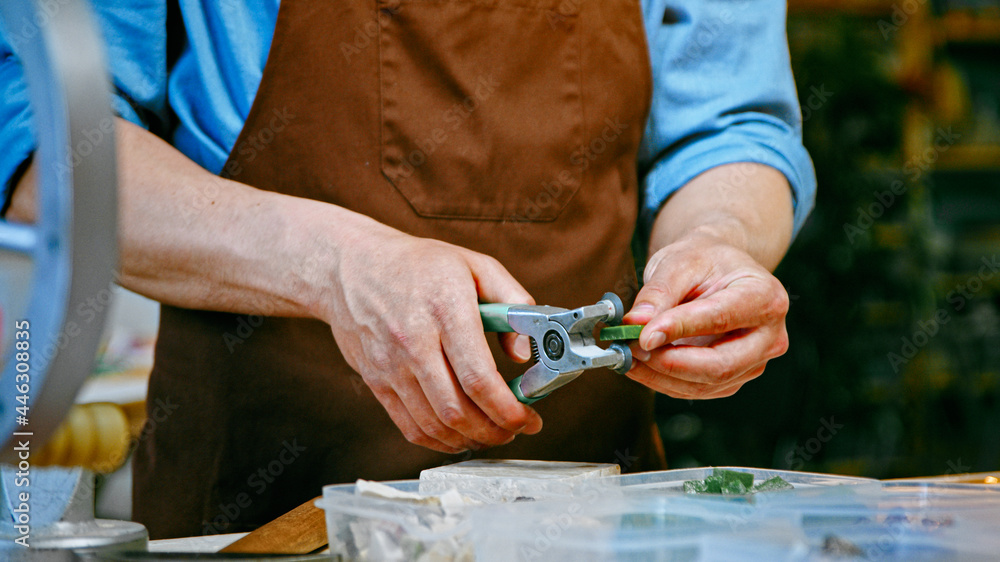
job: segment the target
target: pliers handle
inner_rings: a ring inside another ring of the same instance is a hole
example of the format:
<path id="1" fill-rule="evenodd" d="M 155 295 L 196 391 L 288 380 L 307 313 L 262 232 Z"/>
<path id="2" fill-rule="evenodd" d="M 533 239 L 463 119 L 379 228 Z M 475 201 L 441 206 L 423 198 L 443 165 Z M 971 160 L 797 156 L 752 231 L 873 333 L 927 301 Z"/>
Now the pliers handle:
<path id="1" fill-rule="evenodd" d="M 479 304 L 485 332 L 514 332 L 529 336 L 535 363 L 522 375 L 507 384 L 520 402 L 530 404 L 545 397 L 552 391 L 570 382 L 586 370 L 607 367 L 624 374 L 630 369 L 632 360 L 631 351 L 626 344 L 614 342 L 606 350 L 596 345 L 593 332 L 599 322 L 615 325 L 620 323 L 624 314 L 624 307 L 619 297 L 613 293 L 606 293 L 598 303 L 571 310 L 549 306 L 506 304 Z"/>

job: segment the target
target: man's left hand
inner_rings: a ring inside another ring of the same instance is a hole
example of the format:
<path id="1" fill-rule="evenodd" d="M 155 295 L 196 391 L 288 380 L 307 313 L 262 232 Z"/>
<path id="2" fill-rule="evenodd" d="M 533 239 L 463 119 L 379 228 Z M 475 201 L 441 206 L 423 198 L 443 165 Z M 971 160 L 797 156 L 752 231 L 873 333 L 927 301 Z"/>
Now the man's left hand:
<path id="1" fill-rule="evenodd" d="M 760 375 L 768 361 L 785 353 L 789 345 L 785 322 L 789 299 L 783 285 L 766 269 L 744 251 L 711 234 L 692 233 L 662 248 L 652 256 L 646 268 L 644 285 L 624 322 L 631 324 L 646 324 L 638 342 L 632 346 L 636 363 L 627 376 L 659 392 L 681 399 L 707 399 L 731 396 L 744 384 Z"/>

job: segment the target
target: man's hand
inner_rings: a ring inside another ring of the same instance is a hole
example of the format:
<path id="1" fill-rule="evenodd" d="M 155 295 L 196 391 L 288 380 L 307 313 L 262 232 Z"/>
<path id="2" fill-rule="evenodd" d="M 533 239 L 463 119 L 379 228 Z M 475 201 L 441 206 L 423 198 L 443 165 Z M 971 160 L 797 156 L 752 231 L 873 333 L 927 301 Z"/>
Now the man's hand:
<path id="1" fill-rule="evenodd" d="M 452 453 L 508 443 L 519 433 L 535 434 L 541 429 L 542 420 L 534 410 L 518 402 L 496 369 L 478 311 L 478 301 L 535 304 L 520 284 L 493 258 L 435 240 L 416 238 L 371 221 L 348 245 L 351 251 L 341 251 L 336 279 L 331 283 L 332 305 L 327 316 L 337 342 L 349 364 L 358 371 L 409 442 L 443 452 Z M 522 363 L 531 355 L 526 338 L 505 333 L 502 342 L 507 353 Z"/>
<path id="2" fill-rule="evenodd" d="M 542 421 L 535 411 L 519 403 L 496 370 L 479 315 L 477 301 L 532 303 L 531 297 L 496 260 L 452 245 L 408 236 L 367 217 L 334 205 L 255 189 L 211 174 L 147 131 L 120 119 L 116 121 L 119 174 L 119 233 L 121 264 L 118 281 L 124 287 L 164 303 L 187 308 L 274 316 L 319 318 L 329 323 L 348 362 L 361 374 L 409 441 L 448 453 L 508 443 L 518 433 L 538 433 Z M 17 187 L 8 218 L 31 223 L 35 214 L 35 172 L 32 166 Z M 505 333 L 500 341 L 508 355 L 522 363 L 531 356 L 527 338 Z"/>
<path id="3" fill-rule="evenodd" d="M 656 218 L 650 243 L 652 253 L 644 274 L 644 285 L 624 323 L 646 325 L 633 351 L 636 362 L 628 376 L 654 390 L 676 398 L 703 399 L 727 397 L 763 372 L 767 361 L 783 354 L 789 345 L 784 321 L 790 302 L 782 284 L 768 271 L 777 266 L 791 239 L 792 213 L 790 190 L 784 177 L 774 169 L 758 164 L 742 163 L 719 166 L 697 177 L 672 196 Z"/>
<path id="4" fill-rule="evenodd" d="M 781 283 L 746 253 L 716 238 L 705 235 L 694 235 L 662 249 L 653 256 L 646 269 L 644 286 L 625 322 L 646 325 L 637 346 L 633 346 L 634 357 L 639 361 L 627 376 L 657 391 L 676 398 L 691 399 L 721 398 L 732 395 L 744 384 L 763 373 L 767 361 L 783 354 L 788 346 L 785 318 L 788 308 L 788 297 Z"/>

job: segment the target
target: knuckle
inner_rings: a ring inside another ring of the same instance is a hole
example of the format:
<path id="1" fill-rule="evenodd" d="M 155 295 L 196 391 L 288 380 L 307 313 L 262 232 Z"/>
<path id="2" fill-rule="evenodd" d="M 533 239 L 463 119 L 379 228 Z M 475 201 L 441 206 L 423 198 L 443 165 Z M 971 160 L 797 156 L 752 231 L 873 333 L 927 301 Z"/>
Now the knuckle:
<path id="1" fill-rule="evenodd" d="M 727 307 L 721 303 L 717 302 L 713 304 L 709 313 L 710 320 L 713 326 L 720 327 L 725 327 L 730 326 L 731 314 Z"/>
<path id="2" fill-rule="evenodd" d="M 444 426 L 438 423 L 428 423 L 422 426 L 422 431 L 429 437 L 440 442 L 449 432 Z"/>
<path id="3" fill-rule="evenodd" d="M 668 287 L 664 286 L 660 283 L 650 282 L 651 280 L 647 279 L 647 284 L 643 286 L 639 293 L 637 300 L 643 300 L 658 303 L 667 302 L 671 300 L 671 293 Z"/>
<path id="4" fill-rule="evenodd" d="M 407 441 L 413 444 L 424 447 L 429 447 L 433 445 L 434 441 L 421 431 L 414 429 L 409 429 L 407 430 L 403 430 L 403 434 Z"/>
<path id="5" fill-rule="evenodd" d="M 376 373 L 385 373 L 391 370 L 393 363 L 392 359 L 387 353 L 379 352 L 370 354 L 368 362 Z"/>
<path id="6" fill-rule="evenodd" d="M 522 427 L 528 423 L 528 415 L 525 409 L 518 406 L 513 406 L 505 409 L 500 413 L 506 427 Z"/>
<path id="7" fill-rule="evenodd" d="M 410 354 L 414 349 L 415 342 L 409 331 L 399 326 L 391 326 L 388 331 L 388 335 L 390 339 L 396 347 Z"/>
<path id="8" fill-rule="evenodd" d="M 786 330 L 782 330 L 781 333 L 774 343 L 770 354 L 771 358 L 782 356 L 788 351 L 790 344 L 788 335 Z"/>
<path id="9" fill-rule="evenodd" d="M 444 425 L 451 428 L 456 429 L 464 425 L 465 420 L 465 416 L 457 406 L 451 405 L 446 405 L 440 409 L 438 416 Z"/>
<path id="10" fill-rule="evenodd" d="M 368 387 L 377 397 L 381 397 L 386 396 L 392 388 L 384 381 L 380 379 L 363 378 L 362 379 Z"/>
<path id="11" fill-rule="evenodd" d="M 486 377 L 478 371 L 474 370 L 466 370 L 455 374 L 461 386 L 470 397 L 481 397 L 486 393 L 488 386 Z"/>
<path id="12" fill-rule="evenodd" d="M 773 283 L 775 286 L 770 299 L 765 308 L 766 316 L 770 319 L 774 320 L 782 318 L 786 316 L 790 306 L 790 300 L 786 290 L 776 279 Z"/>

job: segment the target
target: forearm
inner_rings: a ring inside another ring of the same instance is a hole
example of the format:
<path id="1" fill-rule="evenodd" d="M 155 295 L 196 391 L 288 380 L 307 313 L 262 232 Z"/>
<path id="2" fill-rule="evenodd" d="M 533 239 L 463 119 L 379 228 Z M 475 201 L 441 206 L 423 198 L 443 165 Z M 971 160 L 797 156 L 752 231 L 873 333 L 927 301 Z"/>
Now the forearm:
<path id="1" fill-rule="evenodd" d="M 747 253 L 768 270 L 773 270 L 784 256 L 792 237 L 793 215 L 792 195 L 788 182 L 780 172 L 768 166 L 752 163 L 736 163 L 715 167 L 696 177 L 670 197 L 658 214 L 651 233 L 649 251 L 651 257 L 660 249 L 689 236 L 704 235 L 715 237 Z"/>
<path id="2" fill-rule="evenodd" d="M 123 120 L 117 120 L 117 136 L 119 177 L 119 283 L 124 287 L 164 303 L 190 308 L 282 316 L 320 316 L 320 294 L 337 257 L 338 238 L 369 219 L 335 206 L 263 191 L 211 174 L 150 133 Z M 19 182 L 8 218 L 25 222 L 34 220 L 35 164 Z"/>

